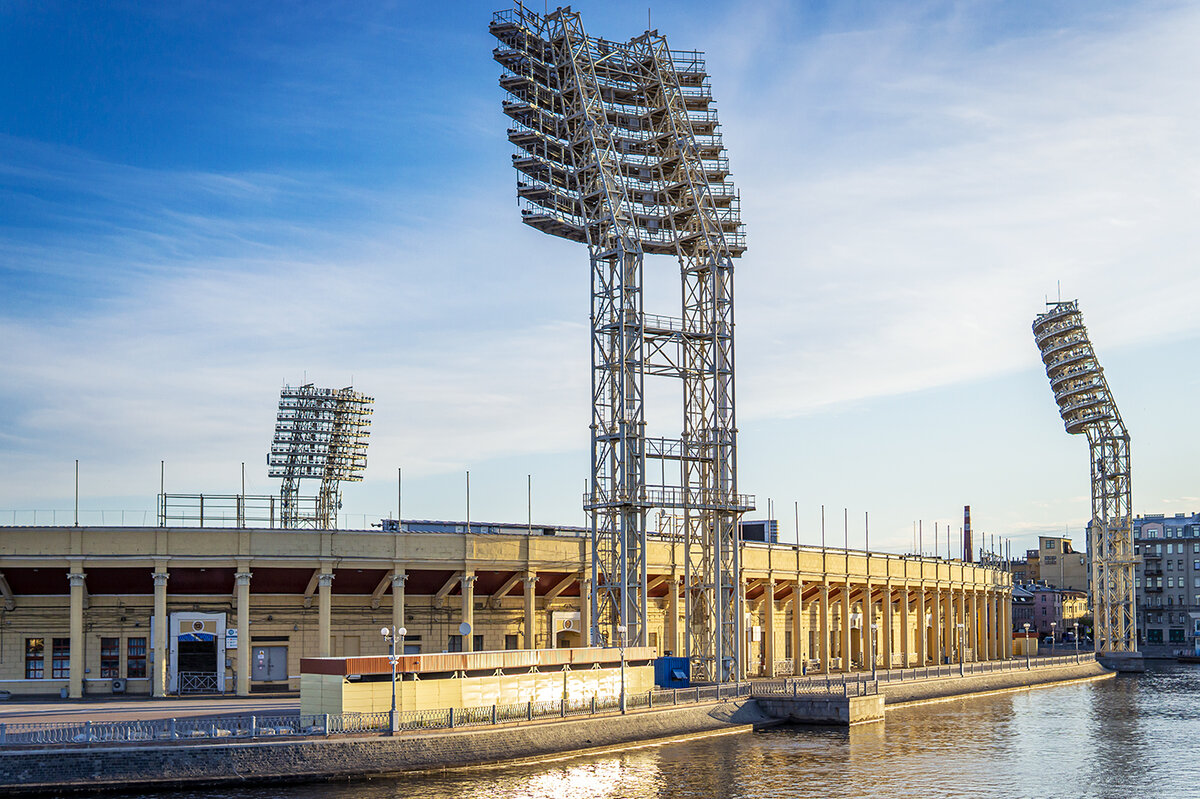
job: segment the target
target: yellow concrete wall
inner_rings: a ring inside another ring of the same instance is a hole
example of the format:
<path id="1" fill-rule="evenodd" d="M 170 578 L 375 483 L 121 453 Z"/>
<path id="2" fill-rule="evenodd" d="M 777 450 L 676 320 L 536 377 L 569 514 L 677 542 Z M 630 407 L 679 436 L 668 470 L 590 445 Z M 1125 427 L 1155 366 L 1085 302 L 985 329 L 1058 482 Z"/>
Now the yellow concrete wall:
<path id="1" fill-rule="evenodd" d="M 576 671 L 531 673 L 475 677 L 414 680 L 410 678 L 397 682 L 397 707 L 403 711 L 482 707 L 494 705 L 515 705 L 530 702 L 559 702 L 566 695 L 568 701 L 587 701 L 594 695 L 602 699 L 614 699 L 620 695 L 621 668 L 603 668 Z M 301 681 L 301 713 L 387 713 L 391 706 L 391 682 L 351 680 L 337 676 L 304 674 Z M 654 688 L 653 666 L 626 666 L 626 693 L 643 693 Z"/>

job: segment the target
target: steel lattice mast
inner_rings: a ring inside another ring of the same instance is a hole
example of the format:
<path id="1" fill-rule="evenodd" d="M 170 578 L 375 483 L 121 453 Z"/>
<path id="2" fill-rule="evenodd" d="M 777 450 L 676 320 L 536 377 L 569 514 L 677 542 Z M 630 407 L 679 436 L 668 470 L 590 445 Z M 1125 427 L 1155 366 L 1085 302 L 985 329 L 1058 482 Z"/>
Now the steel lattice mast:
<path id="1" fill-rule="evenodd" d="M 1088 540 L 1091 563 L 1093 608 L 1095 622 L 1094 641 L 1098 652 L 1120 658 L 1122 653 L 1137 653 L 1130 469 L 1129 436 L 1093 349 L 1076 301 L 1057 301 L 1035 319 L 1033 330 L 1067 433 L 1086 435 L 1090 448 L 1092 517 Z"/>
<path id="2" fill-rule="evenodd" d="M 268 458 L 269 476 L 282 478 L 281 493 L 281 519 L 283 527 L 299 527 L 303 522 L 322 529 L 334 529 L 337 511 L 340 506 L 339 483 L 346 481 L 361 481 L 365 466 L 373 399 L 349 388 L 339 389 L 323 389 L 307 384 L 299 387 L 285 386 L 281 391 L 274 438 Z M 306 518 L 300 512 L 299 486 L 301 478 L 317 478 L 321 480 L 314 517 Z"/>
<path id="3" fill-rule="evenodd" d="M 578 14 L 567 8 L 542 16 L 519 4 L 494 16 L 490 30 L 502 44 L 493 53 L 506 70 L 499 83 L 511 94 L 503 108 L 516 124 L 507 133 L 518 151 L 513 157 L 524 222 L 544 232 L 587 244 L 592 268 L 592 474 L 585 505 L 592 515 L 592 641 L 613 641 L 623 625 L 631 642 L 647 643 L 645 541 L 648 510 L 657 507 L 680 512 L 684 518 L 686 647 L 697 679 L 735 679 L 740 658 L 737 523 L 753 504 L 737 492 L 733 319 L 733 262 L 745 249 L 739 199 L 732 185 L 701 52 L 672 50 L 655 30 L 623 43 L 588 37 Z M 683 388 L 682 435 L 676 439 L 646 436 L 644 385 L 646 375 L 681 379 Z M 674 255 L 680 266 L 682 314 L 674 317 L 644 314 L 642 283 L 645 255 Z M 664 477 L 652 485 L 647 476 L 656 472 Z"/>

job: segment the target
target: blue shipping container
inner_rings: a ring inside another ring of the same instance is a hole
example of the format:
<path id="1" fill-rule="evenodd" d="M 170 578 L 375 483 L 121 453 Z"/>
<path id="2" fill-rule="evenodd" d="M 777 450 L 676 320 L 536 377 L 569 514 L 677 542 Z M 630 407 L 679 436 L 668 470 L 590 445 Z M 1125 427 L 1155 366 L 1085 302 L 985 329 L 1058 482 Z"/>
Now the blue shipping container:
<path id="1" fill-rule="evenodd" d="M 660 657 L 655 660 L 655 684 L 661 688 L 685 688 L 690 687 L 690 663 L 687 657 Z"/>

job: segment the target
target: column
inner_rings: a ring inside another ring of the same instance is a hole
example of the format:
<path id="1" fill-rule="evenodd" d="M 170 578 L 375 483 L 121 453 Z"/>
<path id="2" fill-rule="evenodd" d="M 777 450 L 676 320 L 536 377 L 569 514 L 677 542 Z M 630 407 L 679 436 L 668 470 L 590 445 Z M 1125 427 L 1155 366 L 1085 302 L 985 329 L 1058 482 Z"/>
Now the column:
<path id="1" fill-rule="evenodd" d="M 524 587 L 524 646 L 526 650 L 536 649 L 535 611 L 536 601 L 536 588 L 537 578 L 535 573 L 531 571 L 526 573 L 523 579 Z M 553 628 L 550 632 L 551 640 L 550 647 L 556 646 Z"/>
<path id="2" fill-rule="evenodd" d="M 805 650 L 803 591 L 803 583 L 798 577 L 793 590 L 792 613 L 792 633 L 793 675 L 801 675 L 806 673 Z"/>
<path id="3" fill-rule="evenodd" d="M 966 604 L 966 594 L 965 585 L 960 586 L 957 598 L 957 624 L 964 624 L 963 631 L 955 630 L 956 636 L 956 644 L 961 649 L 965 644 Z M 958 660 L 965 660 L 965 652 L 960 651 Z"/>
<path id="4" fill-rule="evenodd" d="M 463 638 L 463 652 L 474 652 L 473 643 L 475 633 L 473 612 L 474 606 L 474 591 L 473 587 L 477 576 L 472 572 L 465 572 L 460 579 L 462 599 L 462 616 L 463 622 L 470 626 L 470 630 Z"/>
<path id="5" fill-rule="evenodd" d="M 884 669 L 891 669 L 894 663 L 893 654 L 893 623 L 892 586 L 889 579 L 885 584 L 882 608 L 882 625 L 884 633 L 882 640 L 882 660 Z"/>
<path id="6" fill-rule="evenodd" d="M 776 626 L 774 594 L 775 590 L 775 581 L 773 577 L 766 580 L 762 600 L 762 609 L 764 617 L 764 644 L 762 649 L 764 664 L 764 677 L 775 677 L 775 630 Z"/>
<path id="7" fill-rule="evenodd" d="M 942 663 L 941 620 L 940 612 L 941 600 L 940 586 L 935 584 L 931 597 L 930 620 L 929 630 L 931 635 L 930 648 L 936 663 Z"/>
<path id="8" fill-rule="evenodd" d="M 747 666 L 749 658 L 748 636 L 745 621 L 748 610 L 746 599 L 746 584 L 745 579 L 739 576 L 737 580 L 737 602 L 735 611 L 736 619 L 736 632 L 738 643 L 738 652 L 740 652 L 740 661 L 737 665 L 737 671 L 738 679 L 745 679 L 748 675 Z M 719 663 L 716 667 L 719 671 L 721 667 Z"/>
<path id="9" fill-rule="evenodd" d="M 152 653 L 153 662 L 152 681 L 152 697 L 165 697 L 167 690 L 167 642 L 169 621 L 167 614 L 167 593 L 166 588 L 169 575 L 165 568 L 161 567 L 153 573 L 154 587 L 154 607 Z"/>
<path id="10" fill-rule="evenodd" d="M 1003 631 L 1005 658 L 1012 658 L 1013 654 L 1013 642 L 1012 595 L 1011 590 L 1006 590 L 1003 597 L 1004 613 L 1004 629 Z"/>
<path id="11" fill-rule="evenodd" d="M 947 589 L 943 606 L 943 653 L 945 662 L 949 663 L 954 661 L 955 642 L 957 633 L 954 622 L 954 609 L 953 588 L 951 584 Z"/>
<path id="12" fill-rule="evenodd" d="M 978 660 L 980 651 L 980 618 L 979 595 L 977 590 L 970 591 L 970 608 L 971 618 L 969 640 L 971 642 L 972 656 L 972 660 Z"/>
<path id="13" fill-rule="evenodd" d="M 404 567 L 395 567 L 392 576 L 392 598 L 393 602 L 392 613 L 392 626 L 398 630 L 407 627 L 405 605 L 406 599 L 405 588 L 408 576 Z"/>
<path id="14" fill-rule="evenodd" d="M 83 608 L 86 574 L 79 571 L 73 571 L 68 574 L 70 589 L 70 652 L 68 689 L 70 698 L 78 699 L 83 697 L 84 661 L 84 631 Z M 47 650 L 46 654 L 52 658 L 52 652 Z"/>
<path id="15" fill-rule="evenodd" d="M 877 660 L 878 637 L 876 631 L 871 629 L 876 617 L 874 610 L 874 605 L 872 584 L 868 580 L 865 586 L 863 608 L 863 646 L 862 650 L 864 670 L 871 670 Z"/>
<path id="16" fill-rule="evenodd" d="M 842 672 L 849 672 L 851 668 L 850 658 L 851 648 L 850 603 L 850 585 L 848 581 L 843 585 L 841 594 L 840 633 L 840 664 Z"/>
<path id="17" fill-rule="evenodd" d="M 678 656 L 680 652 L 679 643 L 679 597 L 680 583 L 677 575 L 672 574 L 667 583 L 668 589 L 668 618 L 665 633 L 667 639 L 663 648 L 664 655 L 668 652 L 673 656 Z"/>
<path id="18" fill-rule="evenodd" d="M 829 584 L 826 580 L 822 585 L 820 595 L 820 621 L 819 644 L 820 673 L 828 674 L 830 670 L 830 649 L 831 645 L 830 634 L 830 619 Z"/>
<path id="19" fill-rule="evenodd" d="M 925 666 L 928 662 L 929 657 L 928 640 L 928 628 L 926 617 L 925 587 L 923 581 L 918 593 L 917 618 L 917 647 L 919 654 L 918 665 Z"/>
<path id="20" fill-rule="evenodd" d="M 588 647 L 596 645 L 592 639 L 591 571 L 586 571 L 581 574 L 580 583 L 580 600 L 581 628 L 583 639 L 583 646 Z"/>
<path id="21" fill-rule="evenodd" d="M 330 573 L 321 573 L 318 577 L 318 657 L 329 657 L 331 653 L 331 586 L 334 575 Z"/>
<path id="22" fill-rule="evenodd" d="M 907 668 L 911 665 L 910 661 L 911 645 L 910 604 L 910 588 L 906 583 L 901 589 L 900 622 L 901 631 L 900 642 L 902 667 Z"/>
<path id="23" fill-rule="evenodd" d="M 238 640 L 236 659 L 236 695 L 240 697 L 249 697 L 251 660 L 250 649 L 249 609 L 251 572 L 246 569 L 235 574 L 236 609 Z"/>

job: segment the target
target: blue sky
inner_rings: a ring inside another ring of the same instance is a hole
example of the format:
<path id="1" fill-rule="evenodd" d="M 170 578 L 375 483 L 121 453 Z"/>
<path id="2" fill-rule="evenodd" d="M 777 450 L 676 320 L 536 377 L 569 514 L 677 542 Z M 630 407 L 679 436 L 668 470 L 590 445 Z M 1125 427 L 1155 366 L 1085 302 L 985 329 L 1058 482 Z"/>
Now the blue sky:
<path id="1" fill-rule="evenodd" d="M 367 480 L 346 488 L 346 511 L 369 519 L 395 512 L 395 469 L 405 468 L 405 517 L 462 518 L 464 470 L 472 470 L 472 517 L 523 521 L 526 475 L 533 474 L 535 522 L 581 523 L 588 422 L 587 253 L 520 225 L 487 23 L 496 5 L 476 3 L 7 3 L 0 6 L 0 362 L 0 513 L 71 508 L 74 458 L 81 459 L 81 508 L 152 510 L 162 459 L 170 492 L 234 493 L 245 461 L 249 492 L 277 491 L 264 469 L 278 389 L 284 382 L 355 386 L 377 398 Z M 1200 511 L 1197 436 L 1200 166 L 1199 10 L 1189 3 L 654 3 L 651 20 L 676 47 L 705 49 L 751 245 L 737 272 L 741 489 L 775 502 L 785 538 L 793 537 L 793 503 L 800 503 L 800 539 L 814 542 L 820 504 L 850 508 L 852 544 L 861 541 L 863 511 L 871 512 L 872 546 L 908 549 L 913 520 L 958 526 L 963 503 L 973 505 L 976 528 L 1027 545 L 1038 532 L 1067 530 L 1079 538 L 1088 514 L 1086 441 L 1063 433 L 1029 330 L 1047 295 L 1077 296 L 1133 438 L 1134 502 L 1139 513 Z M 591 34 L 624 39 L 645 29 L 645 3 L 576 3 Z M 656 258 L 648 267 L 648 312 L 672 313 L 676 266 Z M 673 397 L 652 386 L 649 413 L 663 435 L 677 429 Z"/>

